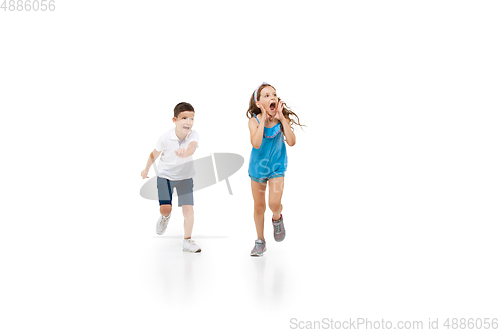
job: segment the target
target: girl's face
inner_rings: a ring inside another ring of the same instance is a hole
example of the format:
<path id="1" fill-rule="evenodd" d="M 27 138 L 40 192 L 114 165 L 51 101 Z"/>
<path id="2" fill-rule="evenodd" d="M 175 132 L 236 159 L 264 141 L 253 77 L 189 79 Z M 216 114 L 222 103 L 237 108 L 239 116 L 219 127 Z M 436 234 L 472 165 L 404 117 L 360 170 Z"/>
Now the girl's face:
<path id="1" fill-rule="evenodd" d="M 180 133 L 188 134 L 190 131 L 194 123 L 194 112 L 192 111 L 182 111 L 184 112 L 180 112 L 177 118 L 175 116 L 173 119 L 174 122 L 177 130 L 179 134 Z"/>
<path id="2" fill-rule="evenodd" d="M 262 107 L 264 108 L 269 115 L 273 116 L 275 115 L 279 99 L 278 98 L 276 92 L 274 88 L 270 86 L 266 86 L 261 90 L 260 95 L 260 99 L 256 102 L 257 106 Z"/>

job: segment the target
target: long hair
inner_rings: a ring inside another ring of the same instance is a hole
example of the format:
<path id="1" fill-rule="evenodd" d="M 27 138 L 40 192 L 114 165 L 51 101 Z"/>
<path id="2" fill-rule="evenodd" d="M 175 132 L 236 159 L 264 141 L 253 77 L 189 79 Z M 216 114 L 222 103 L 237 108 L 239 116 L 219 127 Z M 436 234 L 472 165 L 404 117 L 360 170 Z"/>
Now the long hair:
<path id="1" fill-rule="evenodd" d="M 301 124 L 300 125 L 299 117 L 292 111 L 287 107 L 286 103 L 282 101 L 283 103 L 283 112 L 282 110 L 283 115 L 290 123 L 292 130 L 294 130 L 293 125 L 306 126 Z M 254 97 L 255 92 L 253 92 L 249 102 L 249 107 L 246 114 L 247 118 L 251 119 L 255 113 L 256 116 L 262 112 L 260 108 L 256 104 Z M 260 93 L 265 87 L 269 86 L 275 89 L 272 85 L 265 83 L 260 86 L 257 91 L 257 100 L 260 100 Z M 294 117 L 295 118 L 291 118 L 291 116 Z M 279 125 L 282 126 L 282 124 Z"/>

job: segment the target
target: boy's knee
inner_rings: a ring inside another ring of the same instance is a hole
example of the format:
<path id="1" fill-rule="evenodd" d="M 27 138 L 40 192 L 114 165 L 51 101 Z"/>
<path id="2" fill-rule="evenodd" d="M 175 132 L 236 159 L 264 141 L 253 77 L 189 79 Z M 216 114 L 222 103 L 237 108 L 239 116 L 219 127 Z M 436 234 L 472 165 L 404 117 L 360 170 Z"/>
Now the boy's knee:
<path id="1" fill-rule="evenodd" d="M 167 216 L 171 213 L 172 209 L 172 206 L 170 205 L 161 205 L 160 207 L 160 211 L 161 215 L 166 216 Z"/>
<path id="2" fill-rule="evenodd" d="M 190 217 L 194 216 L 194 210 L 192 205 L 186 205 L 182 206 L 182 209 L 184 217 Z"/>

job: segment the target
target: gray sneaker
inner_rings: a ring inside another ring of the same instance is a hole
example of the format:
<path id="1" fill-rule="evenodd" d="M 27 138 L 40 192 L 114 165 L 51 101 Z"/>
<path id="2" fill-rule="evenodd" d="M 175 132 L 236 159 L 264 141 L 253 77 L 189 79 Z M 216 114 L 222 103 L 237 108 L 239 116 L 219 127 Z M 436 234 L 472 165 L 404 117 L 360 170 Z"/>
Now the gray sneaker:
<path id="1" fill-rule="evenodd" d="M 162 235 L 165 231 L 167 227 L 171 215 L 170 213 L 168 217 L 161 215 L 157 222 L 156 229 L 156 231 L 158 235 Z"/>
<path id="2" fill-rule="evenodd" d="M 251 256 L 258 256 L 258 257 L 262 256 L 267 249 L 266 250 L 266 245 L 265 241 L 264 241 L 259 238 L 255 241 L 255 245 L 252 251 L 251 252 Z"/>
<path id="3" fill-rule="evenodd" d="M 274 237 L 277 242 L 280 242 L 284 240 L 286 234 L 283 222 L 283 218 L 281 214 L 280 216 L 280 219 L 275 221 L 274 218 L 272 221 L 274 229 Z"/>

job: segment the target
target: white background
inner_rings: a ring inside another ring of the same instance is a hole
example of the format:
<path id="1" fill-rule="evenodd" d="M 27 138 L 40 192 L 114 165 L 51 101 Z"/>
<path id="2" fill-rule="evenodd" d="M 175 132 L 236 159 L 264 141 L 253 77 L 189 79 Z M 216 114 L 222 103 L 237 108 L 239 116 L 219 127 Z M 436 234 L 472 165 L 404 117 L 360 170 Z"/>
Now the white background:
<path id="1" fill-rule="evenodd" d="M 493 1 L 254 1 L 56 1 L 55 12 L 0 12 L 1 193 L 2 197 L 0 233 L 2 332 L 155 332 L 220 330 L 224 332 L 289 331 L 291 317 L 303 321 L 366 318 L 373 321 L 421 320 L 427 325 L 429 318 L 500 318 L 499 226 L 500 170 L 499 92 L 500 84 L 500 5 Z M 194 237 L 203 250 L 198 256 L 181 252 L 182 216 L 177 206 L 167 233 L 160 238 L 154 234 L 158 203 L 140 198 L 141 172 L 158 137 L 171 127 L 172 109 L 180 100 L 192 103 L 196 110 L 195 127 L 202 137 L 195 158 L 217 152 L 233 152 L 245 157 L 245 165 L 231 177 L 232 197 L 223 182 L 195 193 L 196 212 Z M 255 238 L 252 198 L 246 168 L 251 148 L 245 115 L 252 92 L 262 81 L 270 82 L 307 127 L 296 131 L 297 145 L 288 149 L 289 163 L 283 200 L 287 239 L 281 244 L 274 243 L 270 226 L 265 227 L 269 250 L 262 259 L 248 256 Z"/>

